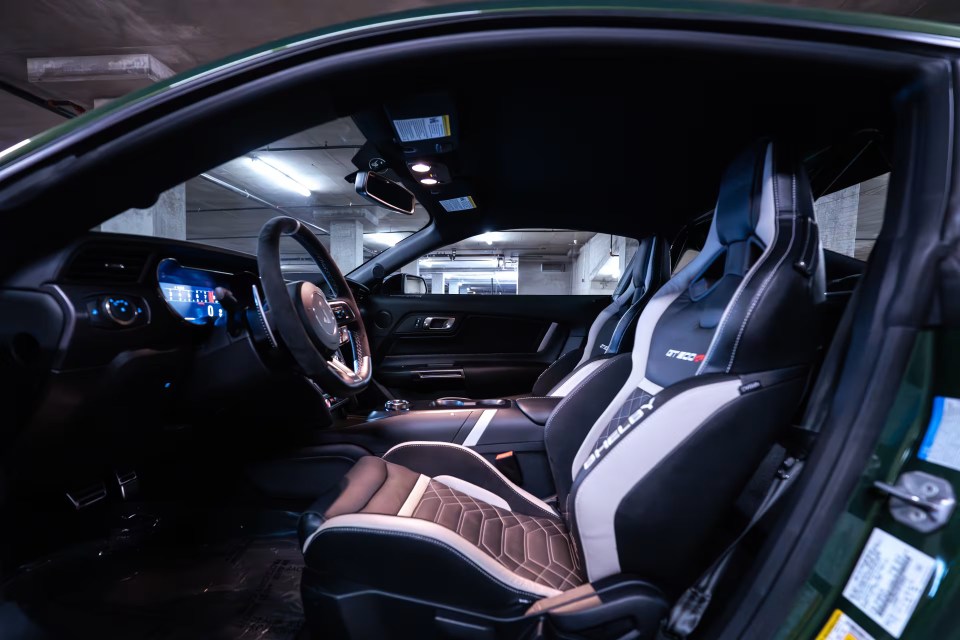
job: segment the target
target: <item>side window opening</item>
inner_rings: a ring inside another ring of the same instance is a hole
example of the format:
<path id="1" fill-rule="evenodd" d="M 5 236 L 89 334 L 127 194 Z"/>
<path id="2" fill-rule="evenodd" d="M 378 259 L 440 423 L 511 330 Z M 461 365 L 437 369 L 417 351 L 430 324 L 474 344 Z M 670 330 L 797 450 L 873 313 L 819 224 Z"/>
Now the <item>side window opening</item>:
<path id="1" fill-rule="evenodd" d="M 402 268 L 402 272 L 420 276 L 426 281 L 426 291 L 430 294 L 494 295 L 608 295 L 612 293 L 638 247 L 636 239 L 609 234 L 553 229 L 517 229 L 484 233 L 441 248 Z"/>

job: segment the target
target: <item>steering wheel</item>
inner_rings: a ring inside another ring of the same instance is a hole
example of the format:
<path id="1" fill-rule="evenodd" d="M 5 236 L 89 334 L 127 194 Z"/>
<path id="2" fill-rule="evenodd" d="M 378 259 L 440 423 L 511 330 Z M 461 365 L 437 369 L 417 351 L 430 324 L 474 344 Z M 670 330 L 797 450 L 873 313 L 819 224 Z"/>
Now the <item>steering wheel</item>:
<path id="1" fill-rule="evenodd" d="M 277 331 L 303 373 L 314 381 L 326 392 L 335 396 L 355 395 L 367 387 L 372 377 L 372 366 L 365 328 L 351 289 L 329 254 L 317 237 L 295 218 L 280 216 L 266 222 L 260 232 L 258 244 L 259 273 L 265 296 Z M 314 260 L 335 299 L 328 300 L 323 290 L 309 281 L 286 283 L 282 274 L 280 259 L 280 240 L 283 235 L 290 236 L 300 244 Z M 340 348 L 352 345 L 352 367 L 343 362 L 338 355 Z"/>

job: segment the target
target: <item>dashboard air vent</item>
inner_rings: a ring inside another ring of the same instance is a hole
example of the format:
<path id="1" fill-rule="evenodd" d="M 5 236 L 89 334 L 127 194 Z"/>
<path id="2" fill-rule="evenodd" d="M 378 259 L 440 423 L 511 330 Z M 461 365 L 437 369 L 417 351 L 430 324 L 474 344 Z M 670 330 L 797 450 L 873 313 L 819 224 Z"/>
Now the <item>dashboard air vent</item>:
<path id="1" fill-rule="evenodd" d="M 105 283 L 134 282 L 138 281 L 150 256 L 149 250 L 137 248 L 99 247 L 86 247 L 80 249 L 71 259 L 62 274 L 63 280 L 71 282 L 90 282 Z"/>

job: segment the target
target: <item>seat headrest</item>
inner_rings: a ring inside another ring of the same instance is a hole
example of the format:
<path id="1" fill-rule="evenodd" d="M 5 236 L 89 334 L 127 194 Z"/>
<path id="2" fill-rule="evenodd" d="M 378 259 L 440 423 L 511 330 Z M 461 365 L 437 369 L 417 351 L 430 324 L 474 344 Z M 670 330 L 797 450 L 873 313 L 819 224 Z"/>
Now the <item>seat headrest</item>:
<path id="1" fill-rule="evenodd" d="M 763 140 L 755 143 L 736 157 L 724 173 L 721 184 L 714 217 L 714 222 L 718 240 L 724 245 L 745 241 L 754 236 L 761 216 L 763 189 L 764 168 L 766 163 L 772 161 L 772 145 L 769 141 Z"/>

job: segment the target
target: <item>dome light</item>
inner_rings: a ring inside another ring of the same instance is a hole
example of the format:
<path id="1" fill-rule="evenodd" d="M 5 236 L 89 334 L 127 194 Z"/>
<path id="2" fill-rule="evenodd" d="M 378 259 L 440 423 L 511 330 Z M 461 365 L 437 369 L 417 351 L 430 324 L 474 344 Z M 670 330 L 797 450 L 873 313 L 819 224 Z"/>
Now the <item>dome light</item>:
<path id="1" fill-rule="evenodd" d="M 427 173 L 432 169 L 431 165 L 423 162 L 417 162 L 410 166 L 411 170 L 418 173 Z"/>

